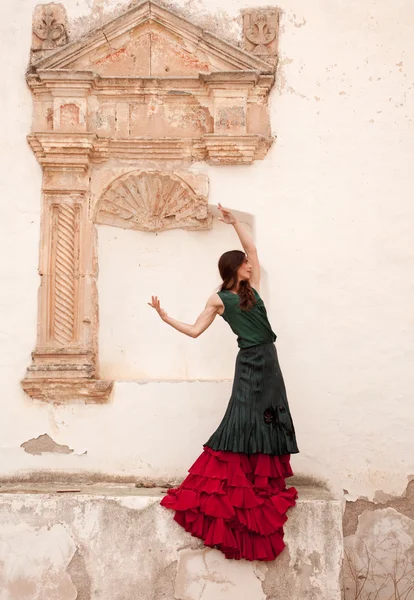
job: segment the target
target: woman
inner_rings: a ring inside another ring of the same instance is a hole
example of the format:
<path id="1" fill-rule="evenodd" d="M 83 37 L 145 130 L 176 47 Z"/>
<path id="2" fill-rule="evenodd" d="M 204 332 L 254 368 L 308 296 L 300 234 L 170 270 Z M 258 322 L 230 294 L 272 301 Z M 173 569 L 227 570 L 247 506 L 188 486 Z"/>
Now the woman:
<path id="1" fill-rule="evenodd" d="M 231 212 L 219 205 L 223 222 L 234 226 L 245 252 L 234 250 L 221 255 L 218 266 L 223 282 L 219 292 L 212 295 L 194 325 L 185 324 L 169 317 L 161 307 L 158 297 L 153 297 L 150 305 L 156 310 L 163 321 L 184 334 L 196 338 L 210 326 L 217 314 L 224 318 L 238 337 L 239 352 L 237 358 L 232 394 L 222 422 L 204 446 L 204 451 L 190 469 L 189 474 L 180 487 L 170 490 L 160 504 L 176 511 L 174 519 L 194 536 L 202 539 L 205 545 L 220 549 L 227 558 L 271 561 L 284 549 L 283 526 L 287 519 L 286 513 L 289 507 L 294 506 L 297 493 L 295 488 L 286 489 L 285 479 L 293 474 L 290 465 L 290 454 L 298 452 L 293 425 L 274 343 L 276 338 L 269 323 L 264 303 L 259 295 L 260 269 L 256 249 L 250 237 Z"/>

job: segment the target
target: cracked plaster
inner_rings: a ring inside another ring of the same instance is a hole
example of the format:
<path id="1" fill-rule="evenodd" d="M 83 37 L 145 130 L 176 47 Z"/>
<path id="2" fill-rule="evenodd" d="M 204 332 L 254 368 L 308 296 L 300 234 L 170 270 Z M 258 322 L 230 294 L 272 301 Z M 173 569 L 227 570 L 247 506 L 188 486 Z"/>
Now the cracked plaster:
<path id="1" fill-rule="evenodd" d="M 33 597 L 61 600 L 108 600 L 132 598 L 136 600 L 225 600 L 286 600 L 286 590 L 301 591 L 308 598 L 320 600 L 339 600 L 340 512 L 338 503 L 324 490 L 316 488 L 301 488 L 299 504 L 291 512 L 286 529 L 287 550 L 274 562 L 265 564 L 226 560 L 218 551 L 204 548 L 201 542 L 187 534 L 173 521 L 171 513 L 159 506 L 160 491 L 137 490 L 133 487 L 101 486 L 92 494 L 87 488 L 77 493 L 56 494 L 60 487 L 29 490 L 13 489 L 0 493 L 0 558 L 4 560 L 3 582 L 13 589 L 30 589 Z M 8 550 L 10 542 L 14 551 L 23 553 L 18 571 L 13 571 L 14 559 Z M 321 546 L 330 543 L 331 560 L 318 559 Z M 316 539 L 314 534 L 325 527 L 326 531 Z M 29 545 L 30 561 L 26 559 Z M 23 600 L 12 596 L 9 600 Z"/>

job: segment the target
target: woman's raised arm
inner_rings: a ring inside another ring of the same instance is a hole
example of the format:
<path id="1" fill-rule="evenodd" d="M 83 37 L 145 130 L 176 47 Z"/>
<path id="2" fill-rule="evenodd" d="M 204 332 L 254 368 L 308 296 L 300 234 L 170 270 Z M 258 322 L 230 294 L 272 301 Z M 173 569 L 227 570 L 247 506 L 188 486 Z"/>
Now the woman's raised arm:
<path id="1" fill-rule="evenodd" d="M 168 316 L 165 310 L 160 306 L 160 302 L 157 296 L 152 296 L 152 301 L 147 304 L 155 309 L 163 321 L 178 331 L 192 338 L 196 338 L 208 328 L 212 323 L 222 307 L 223 307 L 223 303 L 217 294 L 213 294 L 208 300 L 204 309 L 198 317 L 193 325 L 181 322 Z"/>
<path id="2" fill-rule="evenodd" d="M 250 235 L 244 226 L 236 219 L 231 211 L 225 208 L 220 204 L 217 205 L 222 215 L 221 221 L 222 221 L 233 226 L 239 238 L 241 244 L 246 254 L 248 260 L 252 268 L 251 280 L 251 285 L 257 290 L 259 290 L 260 282 L 260 266 L 256 247 Z"/>

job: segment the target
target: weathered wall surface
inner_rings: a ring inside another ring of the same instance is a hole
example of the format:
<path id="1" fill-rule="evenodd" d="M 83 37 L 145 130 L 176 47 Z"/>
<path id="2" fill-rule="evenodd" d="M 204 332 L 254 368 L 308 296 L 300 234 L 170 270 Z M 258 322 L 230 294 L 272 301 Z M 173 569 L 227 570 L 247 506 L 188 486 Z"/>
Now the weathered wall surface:
<path id="1" fill-rule="evenodd" d="M 75 494 L 68 493 L 58 496 L 56 490 L 37 488 L 35 495 L 27 489 L 9 489 L 0 495 L 0 581 L 2 596 L 6 600 L 40 599 L 61 600 L 106 600 L 134 598 L 138 600 L 283 600 L 290 598 L 317 600 L 340 600 L 341 539 L 341 509 L 338 502 L 319 489 L 304 488 L 297 508 L 292 513 L 285 537 L 289 548 L 284 551 L 279 560 L 269 563 L 226 560 L 219 551 L 200 547 L 200 542 L 185 533 L 171 518 L 167 511 L 159 506 L 160 490 L 147 491 L 137 490 L 130 486 L 87 486 Z"/>
<path id="2" fill-rule="evenodd" d="M 158 295 L 169 314 L 184 322 L 193 322 L 204 306 L 208 296 L 218 289 L 219 281 L 217 261 L 220 254 L 239 245 L 234 236 L 234 231 L 224 224 L 216 221 L 212 231 L 167 231 L 157 235 L 145 232 L 127 231 L 112 227 L 99 227 L 100 268 L 99 279 L 100 301 L 100 376 L 123 380 L 140 379 L 200 379 L 215 380 L 232 378 L 233 374 L 235 353 L 237 349 L 233 334 L 225 322 L 220 318 L 197 340 L 179 335 L 171 328 L 166 327 L 147 304 L 152 295 Z M 104 293 L 111 288 L 111 294 Z M 122 269 L 119 263 L 122 256 Z"/>
<path id="3" fill-rule="evenodd" d="M 220 203 L 251 215 L 265 273 L 265 295 L 271 320 L 279 336 L 278 346 L 302 453 L 292 461 L 297 472 L 327 479 L 338 493 L 345 489 L 355 498 L 365 496 L 372 500 L 378 490 L 398 497 L 414 473 L 412 446 L 413 322 L 414 256 L 411 225 L 414 211 L 411 197 L 413 62 L 411 26 L 414 14 L 408 2 L 329 3 L 281 0 L 280 64 L 271 101 L 271 124 L 278 139 L 263 161 L 244 167 L 193 165 L 192 170 L 206 173 L 210 180 L 210 204 Z M 3 139 L 1 169 L 1 214 L 0 371 L 2 379 L 0 434 L 0 476 L 50 470 L 98 471 L 110 475 L 181 477 L 208 434 L 220 418 L 228 398 L 235 349 L 222 322 L 203 341 L 186 340 L 164 329 L 145 304 L 149 290 L 147 275 L 126 252 L 142 250 L 144 237 L 140 232 L 99 229 L 102 366 L 108 376 L 129 381 L 117 384 L 109 406 L 56 406 L 37 403 L 26 397 L 19 386 L 36 340 L 41 171 L 24 138 L 31 128 L 32 102 L 24 77 L 31 42 L 31 17 L 35 1 L 1 2 L 1 30 L 3 87 L 0 116 Z M 165 232 L 152 239 L 148 246 L 159 258 L 159 291 L 168 312 L 191 320 L 218 282 L 212 266 L 224 247 L 235 245 L 221 225 L 208 232 Z M 242 34 L 239 13 L 247 4 L 237 1 L 204 3 L 178 2 L 173 5 L 189 18 L 234 41 Z M 123 8 L 114 2 L 66 1 L 72 35 L 78 35 L 91 25 L 91 10 L 97 23 Z M 20 445 L 43 434 L 75 451 L 30 454 Z M 211 382 L 142 384 L 133 380 L 142 378 L 207 379 Z M 172 243 L 180 245 L 177 254 L 172 253 Z M 184 291 L 181 304 L 177 290 Z"/>

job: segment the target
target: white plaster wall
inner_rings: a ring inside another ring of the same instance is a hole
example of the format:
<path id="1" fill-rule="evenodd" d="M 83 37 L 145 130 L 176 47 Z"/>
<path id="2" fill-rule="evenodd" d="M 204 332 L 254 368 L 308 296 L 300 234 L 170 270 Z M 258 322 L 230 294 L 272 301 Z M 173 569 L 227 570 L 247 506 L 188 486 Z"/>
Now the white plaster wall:
<path id="1" fill-rule="evenodd" d="M 413 299 L 414 287 L 413 204 L 412 200 L 414 43 L 412 36 L 414 7 L 404 0 L 375 0 L 343 2 L 280 0 L 282 10 L 280 46 L 281 58 L 277 87 L 271 96 L 272 126 L 279 139 L 266 158 L 249 167 L 200 167 L 210 176 L 210 203 L 222 203 L 254 216 L 259 251 L 268 277 L 268 311 L 279 337 L 278 346 L 302 453 L 293 460 L 295 471 L 326 477 L 337 490 L 372 497 L 379 488 L 390 494 L 401 494 L 414 470 L 412 439 L 414 372 Z M 37 2 L 26 0 L 2 0 L 0 7 L 0 32 L 2 80 L 0 122 L 3 142 L 0 169 L 1 212 L 0 367 L 2 385 L 0 399 L 0 475 L 45 469 L 98 470 L 108 473 L 183 474 L 210 430 L 220 418 L 228 397 L 230 382 L 188 384 L 154 383 L 148 388 L 132 381 L 117 385 L 111 405 L 104 407 L 56 407 L 34 403 L 18 387 L 35 344 L 38 277 L 37 264 L 39 236 L 40 170 L 25 141 L 31 118 L 31 99 L 23 78 L 29 54 L 32 9 Z M 181 1 L 174 4 L 185 8 L 189 16 L 214 28 L 216 14 L 221 20 L 216 29 L 237 36 L 239 9 L 262 4 L 253 0 L 212 0 L 202 3 Z M 204 290 L 206 298 L 218 281 L 203 256 L 204 267 L 188 308 L 165 290 L 165 304 L 192 319 Z M 28 456 L 19 444 L 44 432 L 75 450 L 75 454 Z M 74 26 L 86 27 L 92 5 L 102 17 L 116 7 L 116 1 L 67 0 L 65 4 Z M 125 324 L 109 306 L 110 276 L 99 287 L 105 315 L 130 356 L 135 340 L 124 335 Z M 102 231 L 99 236 L 103 278 L 112 271 L 107 247 L 114 232 Z M 126 236 L 117 246 L 117 264 L 131 265 L 125 257 Z M 228 344 L 225 324 L 210 335 Z M 199 357 L 212 346 L 190 340 Z M 180 379 L 185 369 L 171 363 L 165 366 L 165 375 L 175 370 Z M 218 228 L 210 240 L 217 239 L 217 255 L 223 239 Z M 124 360 L 120 377 L 128 378 L 128 365 Z M 196 376 L 197 360 L 193 362 L 188 377 Z M 218 366 L 216 378 L 229 375 L 227 371 Z M 155 323 L 152 337 L 159 334 Z"/>
<path id="2" fill-rule="evenodd" d="M 231 228 L 217 220 L 212 231 L 190 231 L 172 230 L 157 234 L 127 230 L 99 225 L 99 265 L 100 330 L 99 337 L 101 377 L 126 380 L 137 379 L 165 379 L 182 380 L 203 379 L 214 380 L 232 377 L 237 346 L 229 326 L 219 317 L 201 338 L 195 340 L 179 333 L 164 324 L 153 309 L 147 305 L 153 295 L 157 295 L 168 314 L 182 321 L 192 323 L 203 309 L 209 296 L 218 290 L 220 282 L 217 265 L 218 257 L 226 250 L 241 247 Z"/>

